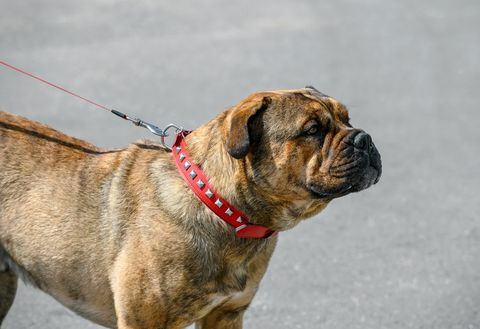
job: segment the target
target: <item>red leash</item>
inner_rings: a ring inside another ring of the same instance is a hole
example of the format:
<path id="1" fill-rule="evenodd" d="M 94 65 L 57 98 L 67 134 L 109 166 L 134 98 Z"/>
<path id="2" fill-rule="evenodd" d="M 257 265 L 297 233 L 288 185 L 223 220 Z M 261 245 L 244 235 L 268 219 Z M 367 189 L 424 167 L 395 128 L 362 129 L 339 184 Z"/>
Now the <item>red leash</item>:
<path id="1" fill-rule="evenodd" d="M 58 89 L 73 96 L 83 100 L 99 108 L 107 111 L 112 112 L 113 110 L 108 108 L 105 106 L 97 103 L 93 101 L 79 95 L 60 86 L 50 82 L 44 79 L 26 71 L 0 60 L 0 64 L 20 73 L 28 76 L 41 82 Z"/>

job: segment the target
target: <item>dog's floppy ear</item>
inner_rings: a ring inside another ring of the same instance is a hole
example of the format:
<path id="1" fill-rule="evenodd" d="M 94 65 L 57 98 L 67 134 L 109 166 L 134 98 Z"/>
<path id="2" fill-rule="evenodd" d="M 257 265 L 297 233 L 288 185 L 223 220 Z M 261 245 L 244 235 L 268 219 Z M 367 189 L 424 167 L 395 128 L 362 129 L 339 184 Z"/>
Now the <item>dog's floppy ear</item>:
<path id="1" fill-rule="evenodd" d="M 254 117 L 260 110 L 264 109 L 269 105 L 271 101 L 270 97 L 260 94 L 254 94 L 241 102 L 233 108 L 227 120 L 226 134 L 225 139 L 227 152 L 233 157 L 237 159 L 245 157 L 249 152 L 251 144 L 251 137 L 249 131 L 249 125 Z"/>
<path id="2" fill-rule="evenodd" d="M 324 97 L 329 97 L 329 96 L 321 92 L 313 86 L 312 85 L 308 85 L 304 88 L 310 91 L 311 93 L 315 94 L 321 98 Z"/>

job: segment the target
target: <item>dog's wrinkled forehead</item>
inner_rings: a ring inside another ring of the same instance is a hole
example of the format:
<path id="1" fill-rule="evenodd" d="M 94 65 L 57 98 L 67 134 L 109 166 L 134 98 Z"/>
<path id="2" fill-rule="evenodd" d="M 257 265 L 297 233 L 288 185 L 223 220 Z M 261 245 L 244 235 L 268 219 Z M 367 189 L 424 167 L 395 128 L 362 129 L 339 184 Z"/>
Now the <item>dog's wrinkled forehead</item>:
<path id="1" fill-rule="evenodd" d="M 332 97 L 323 93 L 311 86 L 304 87 L 306 88 L 286 90 L 278 90 L 270 92 L 273 95 L 277 95 L 280 100 L 281 114 L 293 123 L 297 117 L 299 123 L 301 121 L 306 117 L 315 118 L 326 126 L 332 127 L 335 125 L 326 124 L 335 122 L 339 124 L 344 124 L 349 125 L 349 117 L 347 108 L 341 103 Z M 293 129 L 293 124 L 289 126 Z M 302 109 L 302 111 L 297 110 Z"/>

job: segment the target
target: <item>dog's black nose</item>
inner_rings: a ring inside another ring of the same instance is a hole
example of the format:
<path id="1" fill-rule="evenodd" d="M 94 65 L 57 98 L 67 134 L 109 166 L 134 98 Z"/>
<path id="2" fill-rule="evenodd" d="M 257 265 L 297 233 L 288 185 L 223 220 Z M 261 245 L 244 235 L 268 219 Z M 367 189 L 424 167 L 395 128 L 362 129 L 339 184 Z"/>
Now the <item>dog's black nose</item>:
<path id="1" fill-rule="evenodd" d="M 353 143 L 355 148 L 362 150 L 367 150 L 372 142 L 370 135 L 364 132 L 359 132 L 355 137 Z"/>

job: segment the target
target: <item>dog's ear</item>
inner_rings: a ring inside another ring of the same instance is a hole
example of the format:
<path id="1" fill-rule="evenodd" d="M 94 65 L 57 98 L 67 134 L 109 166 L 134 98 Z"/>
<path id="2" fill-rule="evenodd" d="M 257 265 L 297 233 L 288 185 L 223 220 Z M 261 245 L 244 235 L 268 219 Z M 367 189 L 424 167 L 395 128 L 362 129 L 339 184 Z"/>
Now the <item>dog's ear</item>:
<path id="1" fill-rule="evenodd" d="M 308 90 L 309 90 L 311 94 L 315 94 L 319 97 L 321 98 L 325 97 L 329 97 L 329 96 L 321 92 L 313 86 L 312 85 L 308 85 L 304 88 Z"/>
<path id="2" fill-rule="evenodd" d="M 233 157 L 237 159 L 243 158 L 249 153 L 252 141 L 252 137 L 250 132 L 249 127 L 254 117 L 261 110 L 265 109 L 271 102 L 271 98 L 263 94 L 254 94 L 241 102 L 232 109 L 227 120 L 225 142 L 228 153 Z"/>

